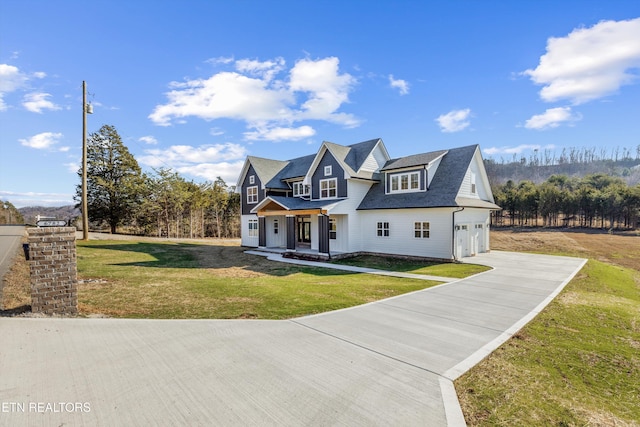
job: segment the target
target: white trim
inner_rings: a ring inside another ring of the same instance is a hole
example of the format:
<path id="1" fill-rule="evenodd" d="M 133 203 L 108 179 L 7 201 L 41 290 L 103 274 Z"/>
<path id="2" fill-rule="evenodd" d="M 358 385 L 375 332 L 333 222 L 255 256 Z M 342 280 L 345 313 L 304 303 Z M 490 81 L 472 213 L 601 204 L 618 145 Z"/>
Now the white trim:
<path id="1" fill-rule="evenodd" d="M 319 181 L 319 186 L 320 186 L 318 195 L 319 199 L 334 199 L 338 197 L 338 185 L 337 178 L 329 178 L 327 179 L 323 179 Z M 325 191 L 327 191 L 327 196 L 323 197 L 322 193 L 323 191 L 323 183 L 326 183 L 324 182 L 329 183 Z M 335 183 L 333 190 L 335 191 L 335 195 L 331 196 L 331 191 L 332 189 L 330 185 L 331 182 Z"/>
<path id="2" fill-rule="evenodd" d="M 324 166 L 324 176 L 331 176 L 332 174 L 332 165 L 328 165 Z"/>
<path id="3" fill-rule="evenodd" d="M 421 188 L 422 175 L 421 170 L 414 170 L 405 172 L 389 174 L 389 186 L 387 194 L 402 193 L 410 193 L 424 191 Z M 412 188 L 412 176 L 415 175 L 418 177 L 417 184 L 417 188 Z M 407 189 L 402 189 L 402 180 L 403 176 L 407 176 Z M 394 190 L 393 185 L 394 178 L 398 179 L 397 180 L 398 189 Z"/>
<path id="4" fill-rule="evenodd" d="M 254 204 L 258 203 L 259 198 L 258 193 L 258 186 L 249 186 L 251 187 L 247 187 L 247 204 Z M 255 189 L 255 194 L 251 194 L 253 193 L 252 189 Z M 255 196 L 255 201 L 254 199 Z"/>

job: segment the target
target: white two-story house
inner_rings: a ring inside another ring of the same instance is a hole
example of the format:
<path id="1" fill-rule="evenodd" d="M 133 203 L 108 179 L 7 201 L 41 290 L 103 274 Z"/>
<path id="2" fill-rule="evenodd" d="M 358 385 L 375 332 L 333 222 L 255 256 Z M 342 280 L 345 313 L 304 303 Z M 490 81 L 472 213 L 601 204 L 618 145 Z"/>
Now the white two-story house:
<path id="1" fill-rule="evenodd" d="M 426 153 L 391 159 L 381 138 L 346 146 L 324 141 L 316 154 L 284 161 L 248 156 L 245 162 L 236 187 L 241 194 L 242 211 L 241 234 L 243 246 L 281 249 L 292 252 L 299 251 L 316 253 L 323 257 L 335 254 L 368 252 L 452 260 L 489 251 L 489 219 L 491 210 L 500 209 L 494 202 L 478 145 Z"/>

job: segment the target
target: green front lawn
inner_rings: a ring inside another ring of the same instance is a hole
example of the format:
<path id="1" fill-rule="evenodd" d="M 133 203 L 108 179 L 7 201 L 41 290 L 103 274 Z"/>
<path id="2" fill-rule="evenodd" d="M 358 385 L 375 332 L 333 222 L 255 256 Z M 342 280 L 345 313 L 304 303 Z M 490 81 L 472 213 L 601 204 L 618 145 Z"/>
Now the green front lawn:
<path id="1" fill-rule="evenodd" d="M 333 263 L 361 267 L 392 271 L 435 276 L 455 278 L 463 278 L 492 269 L 490 267 L 472 264 L 450 263 L 443 263 L 423 261 L 409 260 L 397 258 L 369 255 L 356 256 L 356 257 L 334 260 Z"/>
<path id="2" fill-rule="evenodd" d="M 87 315 L 97 313 L 117 317 L 140 318 L 205 318 L 228 319 L 246 318 L 267 319 L 284 319 L 349 307 L 433 286 L 439 282 L 357 274 L 329 269 L 298 266 L 269 261 L 263 257 L 245 254 L 242 247 L 234 246 L 184 243 L 128 241 L 90 241 L 78 243 L 79 307 L 81 313 Z"/>

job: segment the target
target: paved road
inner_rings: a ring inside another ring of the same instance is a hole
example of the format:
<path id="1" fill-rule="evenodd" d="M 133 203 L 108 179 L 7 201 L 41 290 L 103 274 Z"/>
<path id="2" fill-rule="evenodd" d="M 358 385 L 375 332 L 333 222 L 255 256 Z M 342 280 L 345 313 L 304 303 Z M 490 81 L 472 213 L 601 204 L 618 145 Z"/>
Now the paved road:
<path id="1" fill-rule="evenodd" d="M 16 252 L 20 246 L 21 240 L 25 232 L 25 226 L 9 225 L 0 225 L 0 291 L 1 287 L 2 279 L 10 267 Z"/>
<path id="2" fill-rule="evenodd" d="M 0 328 L 0 425 L 206 425 L 243 426 L 247 425 L 452 426 L 464 424 L 451 381 L 479 361 L 540 311 L 584 264 L 582 259 L 495 252 L 477 257 L 471 261 L 492 265 L 496 269 L 464 280 L 354 308 L 284 321 L 196 320 L 43 319 L 1 318 Z"/>

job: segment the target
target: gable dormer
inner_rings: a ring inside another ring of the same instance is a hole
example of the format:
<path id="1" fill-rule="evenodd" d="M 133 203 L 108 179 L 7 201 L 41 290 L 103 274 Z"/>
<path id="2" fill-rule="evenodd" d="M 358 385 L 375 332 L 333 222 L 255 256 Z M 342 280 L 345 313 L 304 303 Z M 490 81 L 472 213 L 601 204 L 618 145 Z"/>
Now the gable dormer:
<path id="1" fill-rule="evenodd" d="M 428 190 L 430 182 L 436 171 L 441 159 L 448 152 L 445 150 L 415 155 L 392 160 L 388 161 L 382 169 L 385 188 L 385 194 L 395 194 L 404 193 L 423 192 Z"/>
<path id="2" fill-rule="evenodd" d="M 309 173 L 306 178 L 305 182 L 309 182 L 311 189 L 311 199 L 331 199 L 347 197 L 347 187 L 346 180 L 350 175 L 344 170 L 342 162 L 338 161 L 331 151 L 327 149 L 320 150 L 324 152 L 318 158 L 318 162 L 314 162 L 315 166 Z"/>

